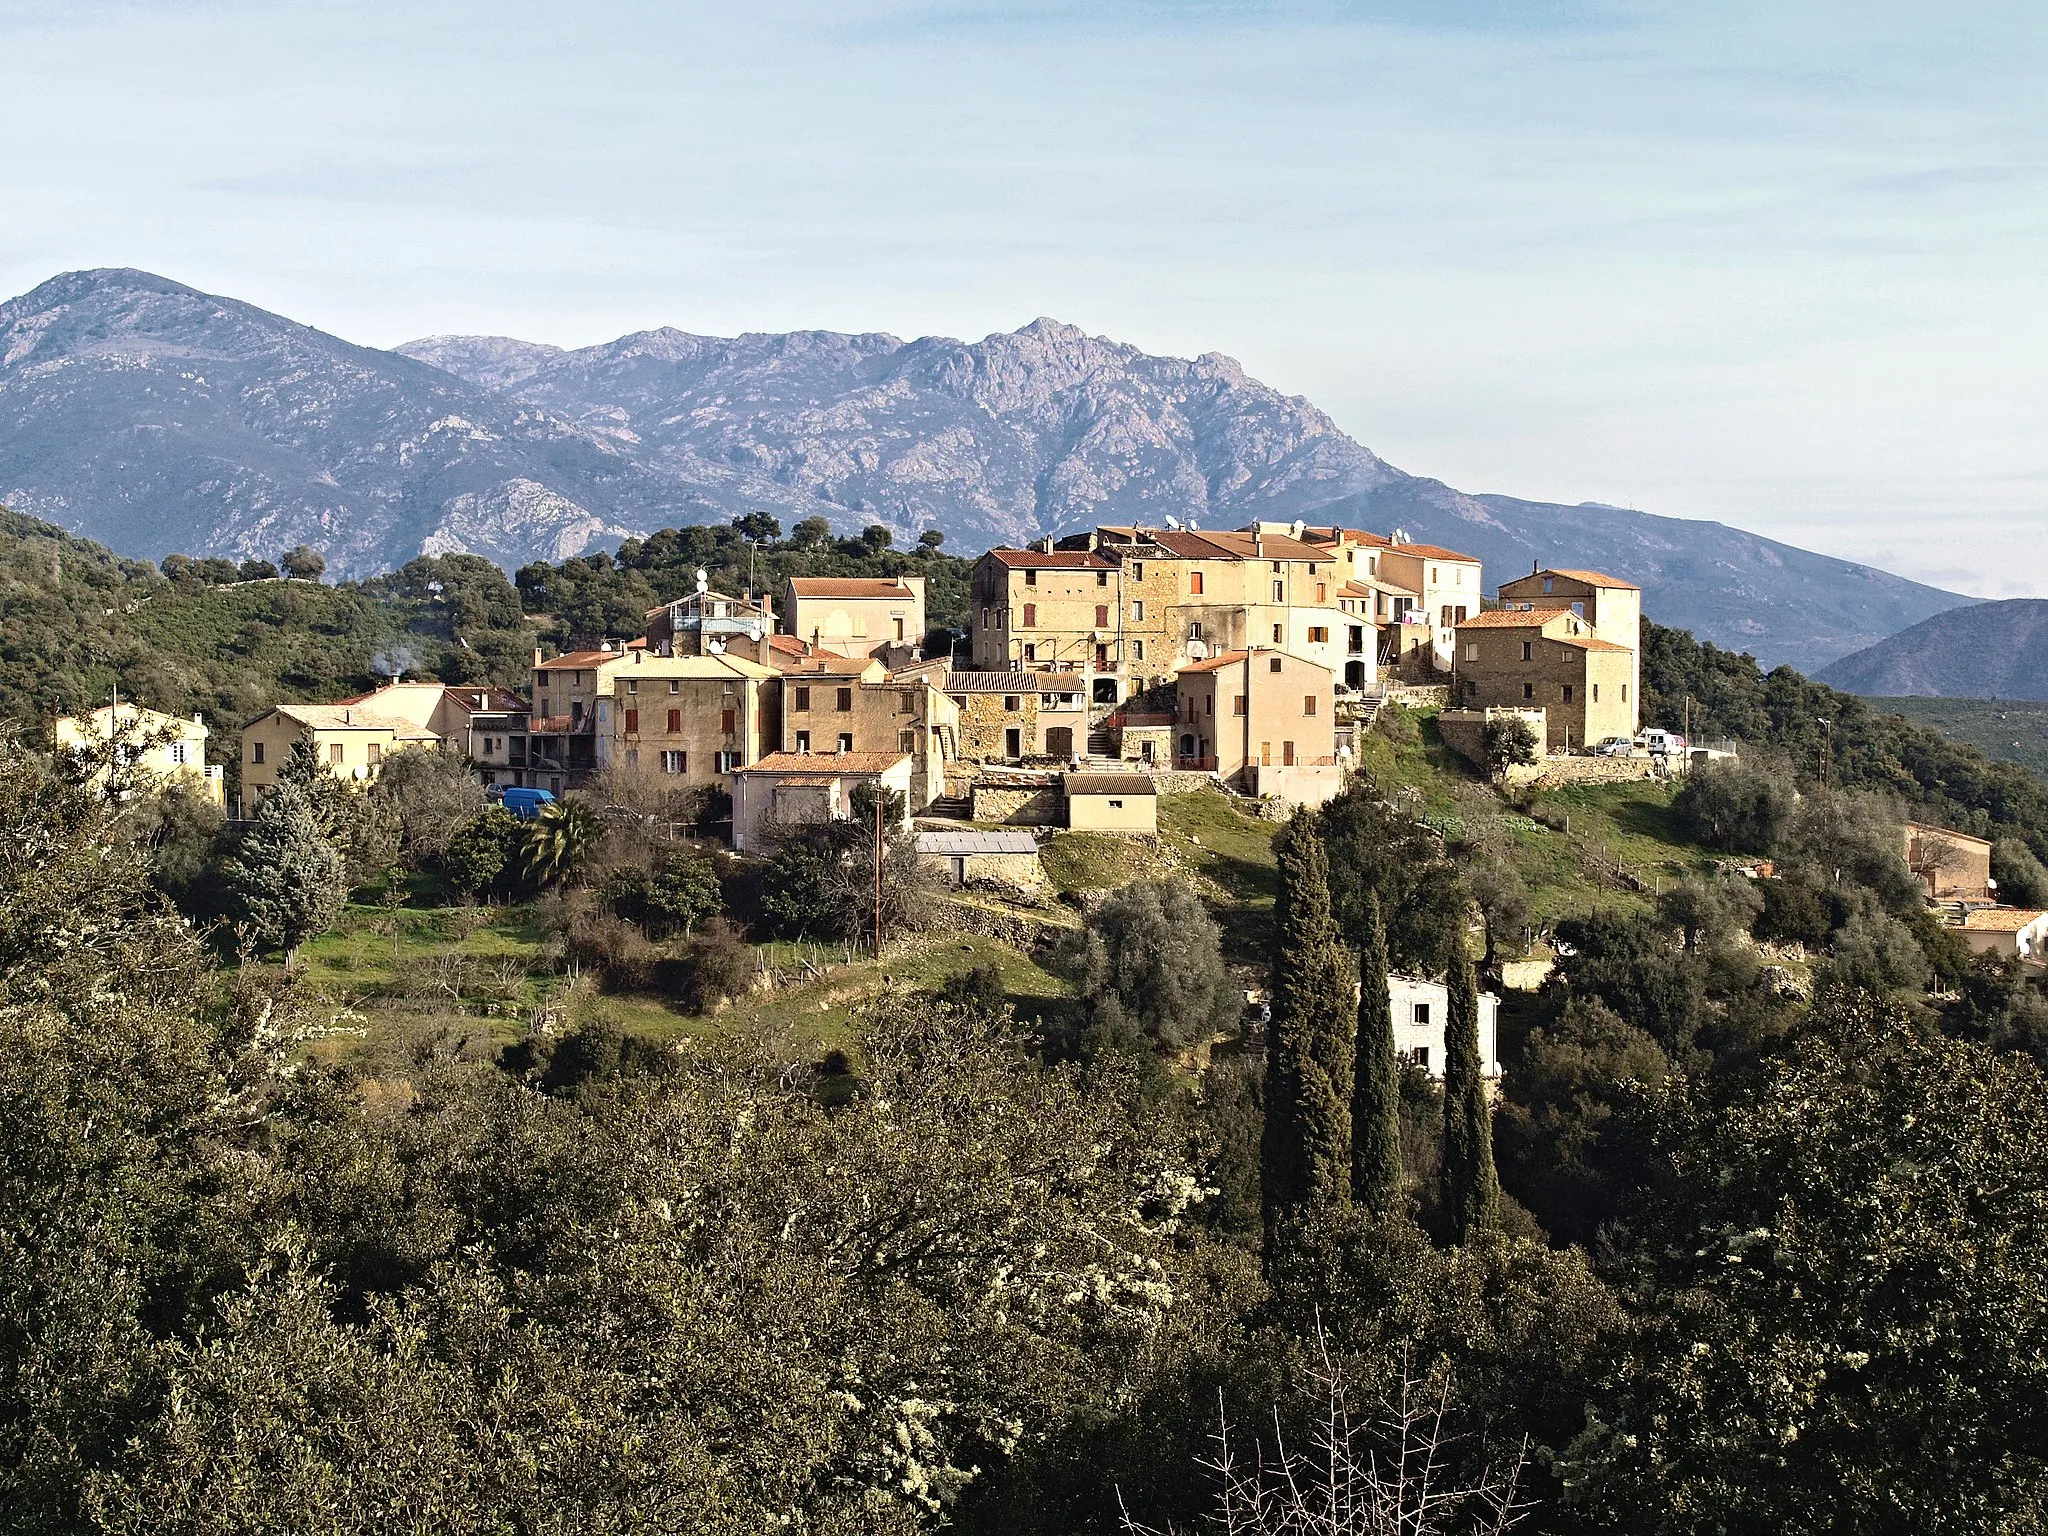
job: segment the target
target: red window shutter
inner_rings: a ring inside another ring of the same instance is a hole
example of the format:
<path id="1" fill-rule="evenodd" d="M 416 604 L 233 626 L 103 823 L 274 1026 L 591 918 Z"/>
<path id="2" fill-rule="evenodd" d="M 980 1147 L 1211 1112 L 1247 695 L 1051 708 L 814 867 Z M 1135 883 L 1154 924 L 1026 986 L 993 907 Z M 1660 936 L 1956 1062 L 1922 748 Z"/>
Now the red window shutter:
<path id="1" fill-rule="evenodd" d="M 681 725 L 681 710 L 672 709 L 667 712 L 667 732 L 672 735 L 680 733 Z"/>
<path id="2" fill-rule="evenodd" d="M 1022 628 L 1035 628 L 1036 616 L 1035 604 L 1024 604 L 1022 611 L 1023 615 Z"/>
<path id="3" fill-rule="evenodd" d="M 1109 611 L 1107 605 L 1097 605 L 1095 609 L 1095 626 L 1099 628 L 1107 627 L 1109 620 Z"/>
<path id="4" fill-rule="evenodd" d="M 721 732 L 725 735 L 733 735 L 736 729 L 736 712 L 732 709 L 723 709 L 721 713 Z"/>
<path id="5" fill-rule="evenodd" d="M 635 709 L 629 709 L 624 712 L 625 730 L 627 734 L 637 734 L 639 727 L 639 712 Z"/>

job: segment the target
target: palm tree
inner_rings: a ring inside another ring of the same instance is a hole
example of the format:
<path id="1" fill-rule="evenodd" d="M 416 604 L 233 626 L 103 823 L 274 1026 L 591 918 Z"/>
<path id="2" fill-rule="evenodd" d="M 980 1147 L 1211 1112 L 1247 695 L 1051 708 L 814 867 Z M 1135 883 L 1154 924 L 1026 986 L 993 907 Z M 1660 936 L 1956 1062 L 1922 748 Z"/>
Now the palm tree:
<path id="1" fill-rule="evenodd" d="M 589 802 L 578 799 L 568 799 L 544 806 L 527 826 L 520 847 L 519 862 L 522 875 L 537 888 L 572 881 L 596 847 L 606 829 L 601 815 Z"/>

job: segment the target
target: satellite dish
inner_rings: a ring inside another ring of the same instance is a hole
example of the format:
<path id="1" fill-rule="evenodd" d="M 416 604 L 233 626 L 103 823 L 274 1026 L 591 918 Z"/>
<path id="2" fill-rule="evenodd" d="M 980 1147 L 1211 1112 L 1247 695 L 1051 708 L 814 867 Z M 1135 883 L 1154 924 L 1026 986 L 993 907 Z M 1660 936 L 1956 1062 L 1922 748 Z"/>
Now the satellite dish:
<path id="1" fill-rule="evenodd" d="M 369 777 L 370 771 L 367 765 L 356 765 L 352 771 L 353 777 L 358 780 L 365 780 Z"/>
<path id="2" fill-rule="evenodd" d="M 714 639 L 707 642 L 707 647 L 710 652 L 714 654 L 723 654 L 726 649 L 725 643 Z"/>
<path id="3" fill-rule="evenodd" d="M 1306 521 L 1298 518 L 1291 524 L 1290 531 L 1291 537 L 1297 540 L 1301 540 L 1306 528 Z"/>
<path id="4" fill-rule="evenodd" d="M 1165 524 L 1169 529 L 1178 530 L 1182 527 L 1179 519 L 1173 515 L 1169 514 L 1164 517 Z"/>
<path id="5" fill-rule="evenodd" d="M 708 590 L 708 575 L 704 569 L 698 568 L 694 573 L 696 590 L 700 595 Z"/>

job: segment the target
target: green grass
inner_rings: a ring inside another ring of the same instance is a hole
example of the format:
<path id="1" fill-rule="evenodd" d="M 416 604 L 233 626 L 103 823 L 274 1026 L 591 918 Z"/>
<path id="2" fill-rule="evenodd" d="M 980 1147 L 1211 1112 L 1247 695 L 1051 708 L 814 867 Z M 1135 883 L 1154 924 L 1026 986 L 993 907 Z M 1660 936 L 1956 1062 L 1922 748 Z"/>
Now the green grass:
<path id="1" fill-rule="evenodd" d="M 1549 827 L 1511 815 L 1506 825 L 1512 848 L 1510 858 L 1530 889 L 1534 916 L 1540 925 L 1598 908 L 1644 909 L 1659 889 L 1711 868 L 1718 855 L 1687 841 L 1679 832 L 1670 808 L 1671 788 L 1648 780 L 1606 785 L 1583 785 L 1538 792 L 1530 807 Z M 1619 877 L 1624 874 L 1649 887 L 1639 891 Z"/>

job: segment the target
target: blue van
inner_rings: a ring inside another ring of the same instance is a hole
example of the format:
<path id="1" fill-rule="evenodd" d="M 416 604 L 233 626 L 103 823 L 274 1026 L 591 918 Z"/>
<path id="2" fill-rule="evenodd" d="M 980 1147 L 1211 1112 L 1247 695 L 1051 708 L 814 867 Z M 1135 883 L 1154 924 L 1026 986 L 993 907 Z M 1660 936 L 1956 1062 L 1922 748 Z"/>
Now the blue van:
<path id="1" fill-rule="evenodd" d="M 502 791 L 501 802 L 505 809 L 521 821 L 534 820 L 544 806 L 554 803 L 556 798 L 552 792 L 543 789 L 511 787 Z"/>

